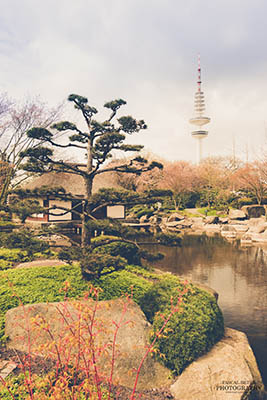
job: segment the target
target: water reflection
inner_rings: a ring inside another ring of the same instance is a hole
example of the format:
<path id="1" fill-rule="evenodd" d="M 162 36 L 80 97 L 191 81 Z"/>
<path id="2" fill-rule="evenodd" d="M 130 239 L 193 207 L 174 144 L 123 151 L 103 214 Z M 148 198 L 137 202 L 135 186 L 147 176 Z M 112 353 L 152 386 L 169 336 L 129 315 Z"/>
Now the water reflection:
<path id="1" fill-rule="evenodd" d="M 152 252 L 160 252 L 166 255 L 164 259 L 153 264 L 163 270 L 172 272 L 182 277 L 208 285 L 219 293 L 219 305 L 224 313 L 225 325 L 246 332 L 257 359 L 265 383 L 267 387 L 267 266 L 267 247 L 259 246 L 245 248 L 240 246 L 237 242 L 231 244 L 221 238 L 189 238 L 183 247 L 167 247 L 159 245 L 148 245 L 144 247 Z"/>

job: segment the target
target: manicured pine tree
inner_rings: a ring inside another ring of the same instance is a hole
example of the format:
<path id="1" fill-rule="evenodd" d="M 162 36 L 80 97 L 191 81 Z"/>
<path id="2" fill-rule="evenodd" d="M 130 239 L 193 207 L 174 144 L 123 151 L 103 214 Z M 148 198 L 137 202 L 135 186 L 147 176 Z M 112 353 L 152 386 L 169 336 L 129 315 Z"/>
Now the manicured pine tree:
<path id="1" fill-rule="evenodd" d="M 44 173 L 55 171 L 78 175 L 84 179 L 86 191 L 85 201 L 83 202 L 84 210 L 82 214 L 82 248 L 86 243 L 85 215 L 90 213 L 90 200 L 92 196 L 92 190 L 94 178 L 100 174 L 113 171 L 124 173 L 132 173 L 137 174 L 157 168 L 163 168 L 160 163 L 153 161 L 149 163 L 147 160 L 139 155 L 118 165 L 104 166 L 106 160 L 111 159 L 113 150 L 119 150 L 123 152 L 130 152 L 139 153 L 143 147 L 142 145 L 133 145 L 125 144 L 126 137 L 148 128 L 143 120 L 137 120 L 130 116 L 122 116 L 115 121 L 115 117 L 119 109 L 127 103 L 122 98 L 105 103 L 104 107 L 111 111 L 108 118 L 102 122 L 95 120 L 94 116 L 98 112 L 96 108 L 89 105 L 87 98 L 75 94 L 71 94 L 68 99 L 81 114 L 86 124 L 86 130 L 79 129 L 74 123 L 67 121 L 63 121 L 52 125 L 50 130 L 40 127 L 36 127 L 29 130 L 27 134 L 29 138 L 35 139 L 46 144 L 34 148 L 30 148 L 21 155 L 27 159 L 24 169 L 31 172 Z M 85 154 L 86 162 L 85 166 L 71 163 L 57 159 L 54 155 L 54 150 L 60 148 L 74 148 L 79 149 Z M 67 143 L 63 144 L 57 140 L 57 134 L 64 131 L 72 133 L 68 136 Z"/>

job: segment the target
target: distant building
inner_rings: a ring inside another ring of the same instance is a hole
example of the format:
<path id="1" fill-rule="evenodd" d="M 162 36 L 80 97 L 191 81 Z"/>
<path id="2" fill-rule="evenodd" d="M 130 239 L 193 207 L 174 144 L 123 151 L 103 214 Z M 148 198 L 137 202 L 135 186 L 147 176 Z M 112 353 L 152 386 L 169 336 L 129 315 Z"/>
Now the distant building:
<path id="1" fill-rule="evenodd" d="M 79 221 L 79 215 L 78 213 L 82 211 L 82 200 L 85 199 L 85 186 L 83 178 L 81 176 L 62 172 L 50 172 L 35 178 L 23 186 L 23 189 L 27 189 L 31 190 L 44 188 L 42 195 L 35 198 L 40 202 L 41 206 L 47 208 L 56 207 L 51 210 L 40 214 L 34 215 L 26 220 L 29 221 L 44 222 L 62 222 Z M 100 208 L 94 216 L 97 218 L 125 218 L 125 209 L 124 205 L 118 204 Z M 114 177 L 110 172 L 97 175 L 94 179 L 93 188 L 93 193 L 95 193 L 101 188 L 119 188 L 114 179 Z M 66 193 L 62 195 L 61 199 L 54 195 L 50 194 L 51 189 L 60 187 L 64 189 Z M 67 210 L 73 210 L 68 213 Z"/>

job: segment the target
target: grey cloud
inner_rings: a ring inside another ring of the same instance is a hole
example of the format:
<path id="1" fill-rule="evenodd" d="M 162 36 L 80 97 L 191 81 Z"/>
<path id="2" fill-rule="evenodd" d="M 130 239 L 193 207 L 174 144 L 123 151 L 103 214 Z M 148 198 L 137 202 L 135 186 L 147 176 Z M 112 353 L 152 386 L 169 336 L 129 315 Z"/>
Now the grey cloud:
<path id="1" fill-rule="evenodd" d="M 265 117 L 266 70 L 267 58 L 264 50 L 267 30 L 265 23 L 267 4 L 265 0 L 186 0 L 103 0 L 98 2 L 90 0 L 23 0 L 10 0 L 1 6 L 0 29 L 0 64 L 1 88 L 16 96 L 26 93 L 39 94 L 49 101 L 60 101 L 71 92 L 77 92 L 87 96 L 98 107 L 105 101 L 115 97 L 124 97 L 129 102 L 126 111 L 146 120 L 151 128 L 135 142 L 141 141 L 154 152 L 173 159 L 178 158 L 195 159 L 188 121 L 193 109 L 193 94 L 196 88 L 197 53 L 201 52 L 203 82 L 208 112 L 212 118 L 209 136 L 205 142 L 205 150 L 212 154 L 230 150 L 233 130 L 240 140 L 240 149 L 249 139 L 253 130 L 257 129 L 258 140 L 261 140 L 263 121 Z"/>

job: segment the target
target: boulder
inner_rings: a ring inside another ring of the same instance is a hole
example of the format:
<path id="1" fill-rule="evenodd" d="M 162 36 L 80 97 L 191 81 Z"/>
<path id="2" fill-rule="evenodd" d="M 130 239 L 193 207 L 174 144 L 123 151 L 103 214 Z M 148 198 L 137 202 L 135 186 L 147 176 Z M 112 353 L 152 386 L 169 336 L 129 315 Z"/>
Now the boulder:
<path id="1" fill-rule="evenodd" d="M 239 233 L 243 233 L 247 232 L 249 228 L 248 225 L 244 224 L 231 224 L 230 226 L 235 229 L 236 232 Z"/>
<path id="2" fill-rule="evenodd" d="M 244 212 L 244 211 L 236 209 L 230 209 L 229 214 L 229 218 L 232 220 L 243 220 L 247 219 L 247 216 Z"/>
<path id="3" fill-rule="evenodd" d="M 162 219 L 161 217 L 157 215 L 154 215 L 149 218 L 149 222 L 153 224 L 157 224 L 161 223 Z"/>
<path id="4" fill-rule="evenodd" d="M 191 217 L 190 220 L 191 220 L 193 224 L 198 225 L 204 225 L 204 219 L 201 217 Z"/>
<path id="5" fill-rule="evenodd" d="M 235 238 L 236 236 L 236 230 L 234 226 L 230 225 L 223 225 L 221 229 L 221 235 L 226 238 Z"/>
<path id="6" fill-rule="evenodd" d="M 184 216 L 178 213 L 175 213 L 171 214 L 168 218 L 168 222 L 179 221 L 184 220 Z"/>
<path id="7" fill-rule="evenodd" d="M 261 223 L 263 224 L 253 225 L 255 226 L 250 226 L 248 230 L 248 233 L 254 233 L 259 234 L 265 232 L 266 228 L 267 228 L 266 223 Z"/>
<path id="8" fill-rule="evenodd" d="M 219 223 L 222 224 L 227 224 L 229 220 L 227 217 L 219 217 Z"/>
<path id="9" fill-rule="evenodd" d="M 208 224 L 218 224 L 219 222 L 219 217 L 217 216 L 207 216 L 205 219 L 205 223 Z"/>
<path id="10" fill-rule="evenodd" d="M 262 216 L 266 215 L 266 211 L 264 206 L 262 205 L 245 205 L 247 206 L 243 206 L 241 209 L 247 216 L 249 218 L 258 218 Z"/>
<path id="11" fill-rule="evenodd" d="M 144 223 L 148 222 L 149 220 L 147 215 L 144 215 L 140 217 L 139 220 L 139 221 L 141 224 Z"/>
<path id="12" fill-rule="evenodd" d="M 251 232 L 250 237 L 253 243 L 254 242 L 267 243 L 267 237 L 266 232 L 262 233 L 252 233 Z"/>
<path id="13" fill-rule="evenodd" d="M 191 227 L 193 223 L 191 220 L 192 219 L 183 219 L 185 220 L 177 221 L 177 227 L 182 228 L 191 228 Z"/>
<path id="14" fill-rule="evenodd" d="M 226 400 L 240 400 L 245 398 L 246 391 L 261 391 L 264 389 L 260 373 L 253 353 L 245 334 L 234 329 L 226 328 L 224 337 L 205 355 L 201 357 L 188 366 L 178 378 L 175 383 L 170 386 L 171 392 L 175 399 L 180 400 L 205 400 L 209 399 Z"/>
<path id="15" fill-rule="evenodd" d="M 250 235 L 246 234 L 242 236 L 240 240 L 241 245 L 245 245 L 245 246 L 253 244 L 252 243 L 252 239 Z"/>
<path id="16" fill-rule="evenodd" d="M 176 228 L 179 224 L 181 222 L 177 221 L 169 221 L 171 222 L 166 222 L 165 225 L 167 228 Z"/>
<path id="17" fill-rule="evenodd" d="M 205 231 L 212 232 L 220 232 L 221 230 L 221 229 L 220 225 L 216 224 L 206 224 L 205 227 Z"/>
<path id="18" fill-rule="evenodd" d="M 33 353 L 43 354 L 41 346 L 52 346 L 50 350 L 46 348 L 43 352 L 51 357 L 55 356 L 56 351 L 53 353 L 53 342 L 47 332 L 47 326 L 61 349 L 64 344 L 68 354 L 71 346 L 71 359 L 75 362 L 79 347 L 79 342 L 72 333 L 83 332 L 81 335 L 84 339 L 88 338 L 88 329 L 87 324 L 92 315 L 95 304 L 91 299 L 82 301 L 73 301 L 54 303 L 42 303 L 22 306 L 9 310 L 6 314 L 5 334 L 9 337 L 8 347 L 27 352 L 29 348 L 29 337 Z M 94 346 L 97 360 L 98 373 L 109 378 L 111 366 L 111 346 L 116 328 L 116 324 L 120 325 L 117 334 L 115 352 L 116 350 L 114 369 L 113 382 L 132 388 L 135 380 L 136 375 L 134 371 L 139 365 L 145 353 L 149 335 L 150 325 L 139 307 L 131 300 L 116 299 L 118 300 L 103 301 L 99 302 L 93 326 L 95 330 Z M 138 389 L 147 389 L 164 386 L 168 383 L 169 370 L 153 360 L 152 356 L 148 356 L 143 364 L 138 382 Z M 87 361 L 92 359 L 92 354 L 89 350 L 89 339 L 85 348 L 80 349 Z M 38 330 L 35 325 L 42 320 L 43 328 Z M 33 325 L 28 336 L 27 327 L 28 323 Z M 99 356 L 97 349 L 102 349 Z M 79 361 L 82 368 L 83 359 Z M 65 321 L 61 316 L 64 315 Z"/>

